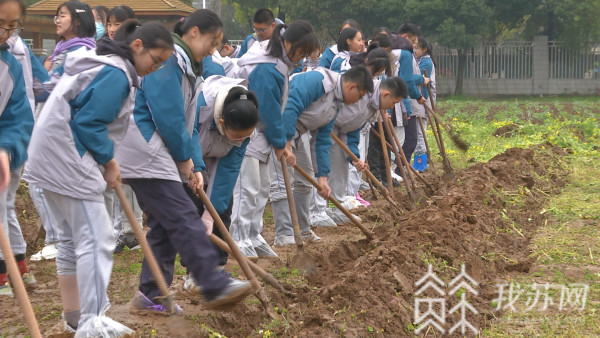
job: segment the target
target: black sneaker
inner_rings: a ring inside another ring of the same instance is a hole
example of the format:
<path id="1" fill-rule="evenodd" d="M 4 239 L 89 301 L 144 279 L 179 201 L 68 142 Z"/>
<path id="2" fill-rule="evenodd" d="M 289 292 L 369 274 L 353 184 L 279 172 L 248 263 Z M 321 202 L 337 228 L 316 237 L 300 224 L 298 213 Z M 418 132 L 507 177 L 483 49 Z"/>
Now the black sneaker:
<path id="1" fill-rule="evenodd" d="M 136 238 L 135 237 L 131 238 L 128 236 L 122 234 L 117 238 L 116 245 L 114 252 L 115 253 L 120 253 L 124 251 L 125 247 L 126 247 L 130 250 L 135 250 L 140 248 L 139 244 Z"/>
<path id="2" fill-rule="evenodd" d="M 226 310 L 242 300 L 246 297 L 254 292 L 252 285 L 249 281 L 243 281 L 232 278 L 228 284 L 220 294 L 205 301 L 204 306 L 206 309 L 221 310 Z"/>

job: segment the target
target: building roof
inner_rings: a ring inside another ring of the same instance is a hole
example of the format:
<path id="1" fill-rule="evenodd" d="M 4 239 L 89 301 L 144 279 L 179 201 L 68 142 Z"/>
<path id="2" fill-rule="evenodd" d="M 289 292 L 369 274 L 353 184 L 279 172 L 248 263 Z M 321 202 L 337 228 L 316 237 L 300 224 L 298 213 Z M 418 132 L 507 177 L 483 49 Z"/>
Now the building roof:
<path id="1" fill-rule="evenodd" d="M 92 0 L 83 0 L 92 8 L 99 5 L 105 6 L 110 9 L 120 5 L 126 5 L 132 8 L 137 16 L 185 16 L 195 11 L 195 8 L 179 0 Z M 28 7 L 27 12 L 28 15 L 54 16 L 59 5 L 67 0 L 42 0 Z"/>

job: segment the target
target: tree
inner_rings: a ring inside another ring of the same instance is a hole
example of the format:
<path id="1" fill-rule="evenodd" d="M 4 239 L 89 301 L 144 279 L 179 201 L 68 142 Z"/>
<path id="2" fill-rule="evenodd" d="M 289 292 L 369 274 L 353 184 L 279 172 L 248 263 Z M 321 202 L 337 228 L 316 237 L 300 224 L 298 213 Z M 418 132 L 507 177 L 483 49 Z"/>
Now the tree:
<path id="1" fill-rule="evenodd" d="M 467 54 L 468 50 L 476 45 L 487 32 L 492 12 L 491 8 L 487 5 L 486 0 L 406 0 L 406 17 L 412 22 L 421 26 L 423 33 L 428 36 L 432 36 L 444 46 L 458 50 L 459 62 L 456 77 L 456 83 L 455 94 L 461 94 Z"/>

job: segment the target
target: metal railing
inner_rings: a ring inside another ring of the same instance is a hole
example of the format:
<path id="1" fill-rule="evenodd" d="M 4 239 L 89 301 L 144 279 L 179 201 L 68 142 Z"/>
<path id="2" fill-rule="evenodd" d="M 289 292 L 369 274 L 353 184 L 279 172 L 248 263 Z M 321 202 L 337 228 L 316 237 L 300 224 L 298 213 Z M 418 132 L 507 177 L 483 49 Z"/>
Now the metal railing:
<path id="1" fill-rule="evenodd" d="M 534 41 L 508 41 L 504 42 L 484 42 L 468 51 L 465 66 L 464 79 L 529 79 L 533 78 L 534 46 Z M 548 45 L 548 53 L 549 65 L 548 74 L 550 79 L 600 79 L 599 71 L 600 57 L 600 45 L 593 48 L 570 48 L 564 42 L 550 41 Z M 459 57 L 457 49 L 450 49 L 443 46 L 438 46 L 434 48 L 437 63 L 436 76 L 440 78 L 454 78 L 458 70 Z"/>
<path id="2" fill-rule="evenodd" d="M 486 78 L 490 79 L 505 78 L 531 78 L 533 70 L 533 42 L 527 41 L 509 41 L 505 42 L 485 42 L 476 47 L 467 51 L 464 78 Z M 457 49 L 450 49 L 443 46 L 437 46 L 434 50 L 437 63 L 436 72 L 436 76 L 443 78 L 453 78 L 458 71 L 459 57 Z"/>
<path id="3" fill-rule="evenodd" d="M 549 43 L 549 78 L 554 79 L 596 79 L 600 78 L 599 72 L 600 56 L 600 46 L 592 48 L 571 48 L 562 42 L 551 41 Z"/>

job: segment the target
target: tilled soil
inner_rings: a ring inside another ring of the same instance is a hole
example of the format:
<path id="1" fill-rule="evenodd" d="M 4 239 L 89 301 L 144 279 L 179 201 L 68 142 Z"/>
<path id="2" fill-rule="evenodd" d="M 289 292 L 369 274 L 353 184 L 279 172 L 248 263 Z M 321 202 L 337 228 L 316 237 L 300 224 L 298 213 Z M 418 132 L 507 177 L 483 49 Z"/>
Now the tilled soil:
<path id="1" fill-rule="evenodd" d="M 563 184 L 566 173 L 557 160 L 564 152 L 545 144 L 545 149 L 510 149 L 486 163 L 475 164 L 447 179 L 428 171 L 425 176 L 435 189 L 429 196 L 424 196 L 413 211 L 403 188 L 394 192 L 402 210 L 394 210 L 382 197 L 373 202 L 370 192 L 364 192 L 366 198 L 372 201 L 372 207 L 356 211 L 367 228 L 374 230 L 375 239 L 369 242 L 356 227 L 349 225 L 332 228 L 316 228 L 315 232 L 324 240 L 306 245 L 305 250 L 317 262 L 319 270 L 317 276 L 303 277 L 290 266 L 296 247 L 275 248 L 281 259 L 262 259 L 257 263 L 277 278 L 293 295 L 284 295 L 267 285 L 265 289 L 270 301 L 270 317 L 256 297 L 250 297 L 229 312 L 210 312 L 202 309 L 202 300 L 199 295 L 181 290 L 182 281 L 179 275 L 172 287 L 175 299 L 184 309 L 185 317 L 141 316 L 128 314 L 128 302 L 136 290 L 141 254 L 137 250 L 116 255 L 114 271 L 109 290 L 112 306 L 107 315 L 136 330 L 140 336 L 177 337 L 209 336 L 210 329 L 228 336 L 366 336 L 374 332 L 389 336 L 414 335 L 415 299 L 424 296 L 415 294 L 419 288 L 414 284 L 425 275 L 430 263 L 434 273 L 447 284 L 458 275 L 463 264 L 467 272 L 477 283 L 478 295 L 468 294 L 467 299 L 480 313 L 466 316 L 470 323 L 481 329 L 498 314 L 490 305 L 497 296 L 496 284 L 516 274 L 528 271 L 535 259 L 529 244 L 533 232 L 544 220 L 540 210 L 547 196 L 557 192 Z M 39 281 L 38 288 L 29 294 L 43 333 L 58 324 L 61 308 L 53 262 L 43 261 L 29 264 Z M 25 334 L 23 319 L 16 300 L 3 297 L 0 301 L 0 331 L 10 337 Z M 447 311 L 456 305 L 461 298 L 454 294 L 445 296 Z M 459 320 L 460 315 L 447 314 L 445 330 L 449 329 Z M 271 222 L 266 222 L 264 236 L 271 242 L 274 234 Z M 230 260 L 227 269 L 235 275 L 241 274 L 236 262 Z M 430 289 L 424 294 L 435 297 Z"/>

